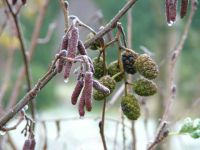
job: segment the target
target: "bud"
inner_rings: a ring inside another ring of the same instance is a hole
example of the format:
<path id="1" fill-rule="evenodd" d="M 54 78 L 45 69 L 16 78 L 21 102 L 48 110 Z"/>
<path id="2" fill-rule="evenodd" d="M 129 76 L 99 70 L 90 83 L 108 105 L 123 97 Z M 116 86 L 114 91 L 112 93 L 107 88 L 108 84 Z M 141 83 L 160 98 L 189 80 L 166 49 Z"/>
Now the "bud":
<path id="1" fill-rule="evenodd" d="M 115 88 L 116 84 L 115 80 L 113 79 L 108 75 L 104 76 L 98 81 L 105 86 L 110 90 L 110 94 L 106 94 L 102 92 L 95 90 L 94 90 L 93 94 L 93 98 L 96 100 L 102 100 L 109 95 L 110 95 Z"/>
<path id="2" fill-rule="evenodd" d="M 122 55 L 122 61 L 124 69 L 124 71 L 128 73 L 129 74 L 135 74 L 136 72 L 136 70 L 134 64 L 137 57 L 137 54 L 135 53 L 131 53 L 133 52 L 125 51 L 127 52 L 123 52 Z"/>
<path id="3" fill-rule="evenodd" d="M 188 0 L 181 0 L 181 6 L 180 15 L 182 19 L 186 14 L 187 12 L 188 3 Z"/>
<path id="4" fill-rule="evenodd" d="M 26 3 L 26 0 L 21 0 L 23 5 L 27 4 Z"/>
<path id="5" fill-rule="evenodd" d="M 62 72 L 64 64 L 65 64 L 65 60 L 61 58 L 58 60 L 57 67 L 57 71 L 58 73 Z M 67 51 L 66 50 L 62 50 L 59 52 L 59 56 L 66 57 L 67 55 Z"/>
<path id="6" fill-rule="evenodd" d="M 140 74 L 149 79 L 155 79 L 157 77 L 158 73 L 159 73 L 157 64 L 155 63 L 153 59 L 151 59 L 151 57 L 146 54 L 143 54 L 141 55 L 136 59 L 135 64 L 136 65 L 134 65 L 136 69 Z"/>
<path id="7" fill-rule="evenodd" d="M 85 98 L 85 102 L 86 108 L 88 111 L 91 111 L 92 108 L 91 103 L 92 92 L 93 82 L 93 73 L 91 72 L 86 72 L 85 75 L 85 83 L 84 88 L 82 94 Z"/>
<path id="8" fill-rule="evenodd" d="M 100 56 L 98 60 L 98 57 L 95 57 L 93 60 L 93 64 L 95 72 L 94 75 L 95 78 L 100 79 L 102 76 L 103 78 L 104 72 L 104 68 L 103 67 L 104 65 L 102 56 L 101 58 Z"/>
<path id="9" fill-rule="evenodd" d="M 157 91 L 157 87 L 155 83 L 154 82 L 143 78 L 144 79 L 140 79 L 134 82 L 136 83 L 133 83 L 133 88 L 136 94 L 140 95 L 141 96 L 149 96 L 154 95 Z"/>
<path id="10" fill-rule="evenodd" d="M 105 86 L 98 81 L 97 80 L 93 80 L 93 87 L 98 91 L 99 91 L 104 94 L 110 94 L 110 90 Z"/>
<path id="11" fill-rule="evenodd" d="M 113 61 L 113 62 L 109 64 L 108 69 L 108 75 L 110 75 L 112 77 L 117 74 L 121 72 L 120 68 L 119 63 L 118 61 Z M 119 74 L 121 75 L 118 75 L 115 79 L 116 82 L 120 82 L 123 78 L 123 74 Z"/>
<path id="12" fill-rule="evenodd" d="M 17 1 L 18 0 L 12 0 L 12 5 L 15 5 Z"/>
<path id="13" fill-rule="evenodd" d="M 140 114 L 140 106 L 137 99 L 136 99 L 134 95 L 130 94 L 126 95 L 128 96 L 124 96 L 122 97 L 121 106 L 123 112 L 126 117 L 131 120 L 137 120 L 139 118 Z"/>
<path id="14" fill-rule="evenodd" d="M 78 49 L 80 54 L 83 55 L 87 55 L 87 52 L 84 45 L 82 41 L 79 40 L 78 43 Z"/>
<path id="15" fill-rule="evenodd" d="M 71 36 L 69 38 L 68 45 L 69 43 L 68 48 L 68 50 L 67 57 L 71 58 L 75 58 L 76 53 L 76 49 L 78 45 L 79 34 L 78 29 L 77 27 L 73 26 L 71 28 L 71 34 L 70 32 Z M 66 62 L 64 74 L 64 78 L 67 79 L 69 76 L 72 65 L 72 62 Z"/>
<path id="16" fill-rule="evenodd" d="M 71 102 L 74 106 L 76 104 L 79 96 L 83 87 L 84 82 L 82 82 L 84 81 L 80 79 L 80 81 L 79 79 L 72 94 L 71 98 Z"/>

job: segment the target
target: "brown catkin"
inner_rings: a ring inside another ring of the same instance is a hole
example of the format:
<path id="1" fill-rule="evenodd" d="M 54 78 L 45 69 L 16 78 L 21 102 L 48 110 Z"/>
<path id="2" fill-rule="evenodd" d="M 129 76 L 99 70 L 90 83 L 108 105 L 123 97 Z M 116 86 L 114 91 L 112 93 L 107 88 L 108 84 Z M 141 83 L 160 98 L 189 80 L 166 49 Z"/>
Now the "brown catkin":
<path id="1" fill-rule="evenodd" d="M 31 142 L 30 144 L 30 139 L 26 139 L 28 140 L 25 140 L 23 147 L 23 150 L 30 150 L 30 146 Z"/>
<path id="2" fill-rule="evenodd" d="M 188 3 L 188 0 L 182 0 L 181 2 L 181 6 L 180 15 L 182 19 L 186 14 L 187 12 Z"/>
<path id="3" fill-rule="evenodd" d="M 30 149 L 28 150 L 35 150 L 35 148 L 36 142 L 34 138 L 30 139 Z"/>
<path id="4" fill-rule="evenodd" d="M 69 37 L 68 39 L 68 34 L 66 33 L 63 37 L 61 46 L 61 50 L 65 49 L 66 51 L 68 48 L 68 43 Z"/>
<path id="5" fill-rule="evenodd" d="M 84 45 L 82 41 L 79 40 L 78 43 L 78 50 L 81 55 L 87 55 L 87 52 Z"/>
<path id="6" fill-rule="evenodd" d="M 93 80 L 93 87 L 98 91 L 102 92 L 104 94 L 110 94 L 110 90 L 105 86 L 98 81 L 97 80 Z"/>
<path id="7" fill-rule="evenodd" d="M 86 72 L 85 75 L 85 83 L 83 91 L 82 95 L 83 94 L 85 100 L 85 104 L 87 111 L 91 111 L 92 107 L 91 102 L 92 93 L 93 81 L 93 73 L 91 72 Z"/>
<path id="8" fill-rule="evenodd" d="M 174 22 L 175 22 L 176 18 L 176 14 L 177 0 L 167 0 L 165 1 L 166 7 L 166 12 L 167 22 L 170 24 Z"/>
<path id="9" fill-rule="evenodd" d="M 85 112 L 84 108 L 85 104 L 85 101 L 84 96 L 81 96 L 79 103 L 79 114 L 80 116 L 84 116 Z"/>
<path id="10" fill-rule="evenodd" d="M 71 98 L 71 102 L 74 106 L 76 104 L 79 96 L 82 90 L 84 83 L 82 79 L 78 80 L 78 81 L 72 94 Z"/>
<path id="11" fill-rule="evenodd" d="M 61 59 L 58 60 L 57 67 L 57 71 L 58 73 L 62 72 L 64 64 L 65 64 L 65 60 L 61 58 Z M 68 56 L 67 55 L 67 51 L 66 50 L 62 50 L 59 52 L 59 56 L 64 57 Z"/>
<path id="12" fill-rule="evenodd" d="M 75 58 L 76 53 L 76 49 L 78 44 L 79 35 L 78 28 L 74 26 L 72 26 L 71 33 L 71 37 L 69 38 L 68 45 L 68 50 L 67 57 L 71 58 Z M 72 65 L 72 62 L 66 62 L 64 73 L 64 77 L 66 80 L 69 76 Z"/>

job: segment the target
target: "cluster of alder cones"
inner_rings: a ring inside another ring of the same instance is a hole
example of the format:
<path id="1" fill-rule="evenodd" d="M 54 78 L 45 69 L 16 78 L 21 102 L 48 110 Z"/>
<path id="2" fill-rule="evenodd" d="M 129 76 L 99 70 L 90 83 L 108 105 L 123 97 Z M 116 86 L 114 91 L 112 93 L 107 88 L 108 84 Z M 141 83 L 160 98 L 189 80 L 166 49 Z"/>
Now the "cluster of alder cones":
<path id="1" fill-rule="evenodd" d="M 157 86 L 152 80 L 156 78 L 158 74 L 158 67 L 151 57 L 146 54 L 139 55 L 133 51 L 129 50 L 130 51 L 125 51 L 123 52 L 121 57 L 124 71 L 128 74 L 132 74 L 133 75 L 138 72 L 139 74 L 143 76 L 141 79 L 141 77 L 133 82 L 132 85 L 134 93 L 141 96 L 149 96 L 154 95 L 157 91 Z M 98 79 L 100 83 L 107 87 L 110 91 L 110 93 L 106 94 L 100 91 L 96 90 L 93 91 L 93 96 L 94 100 L 99 100 L 97 101 L 103 100 L 113 92 L 116 86 L 116 83 L 121 81 L 124 77 L 123 71 L 120 68 L 120 61 L 116 60 L 110 63 L 107 68 L 107 75 L 104 75 L 104 68 L 101 66 L 104 66 L 103 58 L 101 57 L 97 57 L 93 59 L 94 71 L 95 69 L 94 77 Z M 128 118 L 132 120 L 136 120 L 140 115 L 140 107 L 137 98 L 132 94 L 128 94 L 122 97 L 121 106 L 123 112 L 127 117 Z"/>

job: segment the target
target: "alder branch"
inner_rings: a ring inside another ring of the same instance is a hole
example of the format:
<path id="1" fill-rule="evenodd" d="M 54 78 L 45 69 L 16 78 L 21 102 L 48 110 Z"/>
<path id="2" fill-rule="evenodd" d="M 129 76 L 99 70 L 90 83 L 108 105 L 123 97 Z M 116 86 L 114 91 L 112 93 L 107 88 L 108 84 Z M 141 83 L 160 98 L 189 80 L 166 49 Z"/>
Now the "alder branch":
<path id="1" fill-rule="evenodd" d="M 8 111 L 0 120 L 0 127 L 2 127 L 11 119 L 26 105 L 35 98 L 38 93 L 40 92 L 43 87 L 47 85 L 47 84 L 57 73 L 55 68 L 52 69 L 52 67 L 55 67 L 55 59 L 54 62 L 51 68 L 42 78 L 35 86 L 35 87 L 26 94 L 25 95 L 12 109 L 8 110 Z M 85 47 L 88 48 L 96 39 L 100 38 L 111 30 L 115 27 L 117 22 L 129 9 L 130 8 L 135 4 L 137 0 L 131 0 L 124 5 L 124 6 L 110 22 L 100 31 L 91 39 L 89 40 L 85 43 Z M 37 42 L 37 37 L 35 40 L 36 44 Z M 34 50 L 35 45 L 34 43 L 33 48 Z M 47 1 L 49 0 L 45 0 Z"/>

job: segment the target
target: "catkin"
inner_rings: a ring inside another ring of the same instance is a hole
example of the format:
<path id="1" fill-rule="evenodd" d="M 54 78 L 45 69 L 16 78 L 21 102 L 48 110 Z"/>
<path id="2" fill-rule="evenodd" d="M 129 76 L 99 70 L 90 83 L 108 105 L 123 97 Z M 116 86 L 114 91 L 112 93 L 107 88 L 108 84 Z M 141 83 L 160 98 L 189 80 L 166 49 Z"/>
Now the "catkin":
<path id="1" fill-rule="evenodd" d="M 80 79 L 80 81 L 79 79 L 72 94 L 71 98 L 71 102 L 74 106 L 76 104 L 79 96 L 83 87 L 84 82 L 82 82 L 84 81 Z"/>

